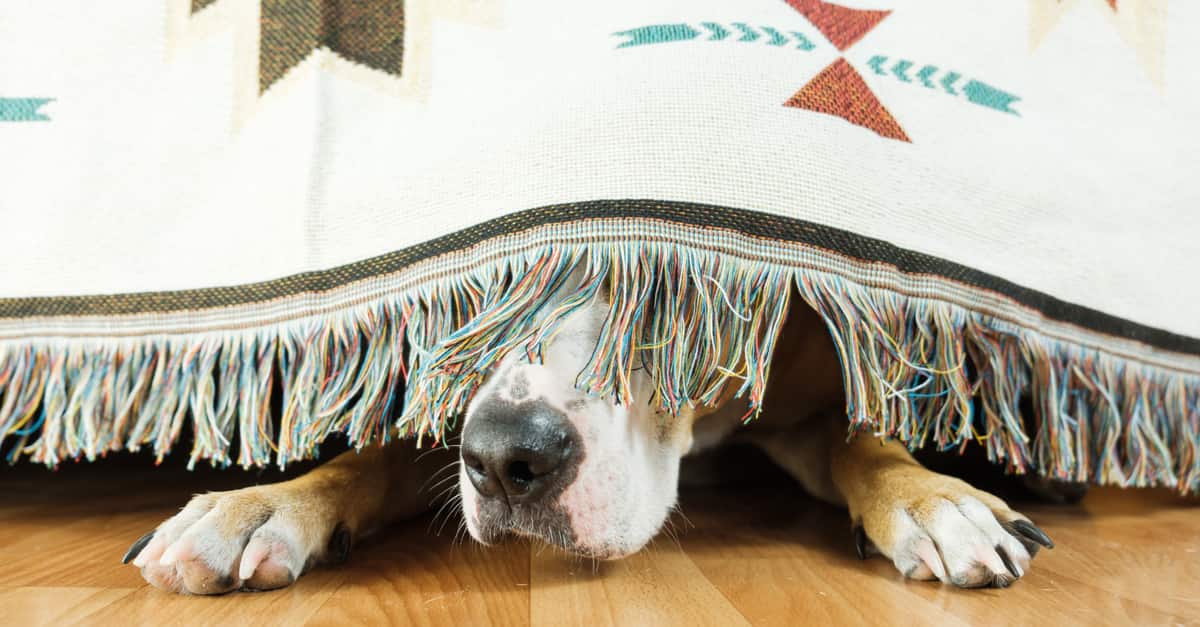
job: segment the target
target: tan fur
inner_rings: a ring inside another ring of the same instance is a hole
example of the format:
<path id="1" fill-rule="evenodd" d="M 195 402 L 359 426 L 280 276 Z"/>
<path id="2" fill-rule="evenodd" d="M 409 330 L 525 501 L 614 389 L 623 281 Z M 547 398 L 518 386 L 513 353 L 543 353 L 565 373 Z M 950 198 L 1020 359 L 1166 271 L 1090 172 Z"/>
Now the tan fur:
<path id="1" fill-rule="evenodd" d="M 346 532 L 351 543 L 392 520 L 414 516 L 427 510 L 433 502 L 429 478 L 455 460 L 453 451 L 445 449 L 418 451 L 411 441 L 396 441 L 383 447 L 368 447 L 359 452 L 349 451 L 306 474 L 289 481 L 197 496 L 175 517 L 165 522 L 135 560 L 147 581 L 165 590 L 197 594 L 212 594 L 239 588 L 270 589 L 289 584 L 310 565 L 338 557 L 330 554 L 329 547 L 334 532 Z M 270 554 L 249 578 L 238 577 L 240 555 L 221 555 L 221 551 L 206 550 L 205 535 L 251 542 L 257 532 Z M 172 544 L 178 545 L 174 564 L 160 564 L 160 559 Z M 302 555 L 278 554 L 282 551 L 301 551 Z M 279 531 L 263 534 L 261 530 L 273 528 Z M 271 538 L 281 533 L 287 538 Z"/>
<path id="2" fill-rule="evenodd" d="M 783 367 L 772 373 L 762 423 L 749 426 L 744 439 L 758 446 L 816 497 L 848 508 L 852 523 L 862 528 L 875 549 L 893 560 L 899 569 L 910 577 L 951 581 L 959 585 L 986 585 L 994 582 L 995 573 L 975 569 L 968 573 L 945 572 L 935 561 L 944 526 L 961 526 L 988 531 L 972 541 L 999 542 L 1020 571 L 1026 567 L 1031 557 L 1022 542 L 1007 532 L 996 535 L 997 526 L 1028 519 L 1011 509 L 1000 498 L 974 488 L 959 479 L 935 473 L 921 466 L 898 441 L 884 441 L 863 433 L 850 434 L 844 414 L 845 403 L 836 351 L 817 314 L 806 307 L 794 307 L 782 336 L 776 360 Z M 1002 579 L 1010 573 L 997 556 L 987 555 L 977 558 L 998 565 Z"/>

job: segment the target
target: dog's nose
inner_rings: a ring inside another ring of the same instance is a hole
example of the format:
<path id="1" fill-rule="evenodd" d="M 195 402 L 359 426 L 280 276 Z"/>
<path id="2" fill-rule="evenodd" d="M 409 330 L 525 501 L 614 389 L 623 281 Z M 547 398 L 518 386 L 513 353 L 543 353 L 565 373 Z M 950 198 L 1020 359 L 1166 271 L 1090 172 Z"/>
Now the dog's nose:
<path id="1" fill-rule="evenodd" d="M 482 497 L 506 499 L 510 505 L 536 501 L 563 476 L 574 454 L 573 427 L 563 413 L 539 401 L 517 404 L 495 401 L 481 406 L 463 430 L 461 457 L 469 480 Z"/>

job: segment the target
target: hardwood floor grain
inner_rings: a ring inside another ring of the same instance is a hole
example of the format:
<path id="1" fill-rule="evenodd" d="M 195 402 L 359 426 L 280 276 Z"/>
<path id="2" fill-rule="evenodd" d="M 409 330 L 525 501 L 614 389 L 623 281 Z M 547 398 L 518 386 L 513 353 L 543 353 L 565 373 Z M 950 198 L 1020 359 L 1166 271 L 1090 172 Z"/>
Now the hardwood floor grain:
<path id="1" fill-rule="evenodd" d="M 429 517 L 397 525 L 357 546 L 346 565 L 317 568 L 286 590 L 200 598 L 168 595 L 146 585 L 133 567 L 119 564 L 127 545 L 181 507 L 192 493 L 278 480 L 288 475 L 203 469 L 189 474 L 170 461 L 158 469 L 128 458 L 47 471 L 22 465 L 0 471 L 0 625 L 227 625 L 231 624 L 302 625 L 371 624 L 422 625 L 797 625 L 801 624 L 1072 625 L 1200 625 L 1200 505 L 1163 491 L 1094 489 L 1079 506 L 1021 505 L 1059 544 L 1055 550 L 1041 552 L 1028 576 L 1007 590 L 958 590 L 937 584 L 905 581 L 883 557 L 856 560 L 844 512 L 811 500 L 791 483 L 684 492 L 683 515 L 672 520 L 679 538 L 660 536 L 650 548 L 624 561 L 596 563 L 518 541 L 487 548 L 455 536 L 455 518 L 440 533 Z"/>
<path id="2" fill-rule="evenodd" d="M 669 541 L 660 541 L 640 553 L 620 561 L 602 562 L 572 558 L 551 550 L 532 550 L 530 623 L 540 625 L 714 625 L 749 625 L 747 621 L 713 583 L 707 579 L 681 547 Z"/>
<path id="3" fill-rule="evenodd" d="M 325 603 L 313 618 L 313 624 L 390 624 L 431 626 L 454 625 L 519 625 L 528 623 L 530 566 L 527 547 L 519 544 L 509 544 L 488 549 L 469 543 L 452 543 L 451 534 L 431 537 L 430 525 L 418 521 L 397 527 L 393 532 L 366 542 L 356 550 L 347 566 L 346 580 L 335 596 Z"/>

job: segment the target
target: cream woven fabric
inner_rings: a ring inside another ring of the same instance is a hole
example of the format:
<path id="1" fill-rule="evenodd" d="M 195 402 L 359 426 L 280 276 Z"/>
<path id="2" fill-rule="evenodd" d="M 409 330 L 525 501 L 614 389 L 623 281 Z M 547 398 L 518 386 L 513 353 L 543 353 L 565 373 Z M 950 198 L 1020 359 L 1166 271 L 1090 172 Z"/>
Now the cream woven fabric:
<path id="1" fill-rule="evenodd" d="M 477 383 L 449 348 L 512 348 L 532 338 L 520 323 L 546 296 L 521 279 L 552 281 L 581 264 L 613 284 L 640 280 L 624 297 L 677 313 L 676 325 L 712 305 L 725 340 L 748 340 L 743 349 L 685 333 L 652 357 L 662 364 L 681 346 L 753 373 L 745 379 L 696 378 L 662 400 L 668 408 L 709 399 L 710 384 L 734 386 L 757 399 L 770 360 L 770 327 L 794 289 L 825 316 L 842 343 L 852 419 L 916 444 L 983 441 L 998 461 L 1059 476 L 1141 485 L 1200 487 L 1200 176 L 1200 4 L 1178 0 L 875 0 L 834 4 L 817 0 L 618 0 L 583 3 L 542 0 L 66 0 L 3 3 L 0 18 L 0 453 L 48 462 L 147 445 L 164 455 L 183 429 L 195 432 L 193 459 L 259 464 L 305 457 L 330 432 L 364 444 L 398 416 L 403 431 L 441 437 Z M 601 339 L 616 346 L 658 336 L 648 314 Z M 688 306 L 653 300 L 674 276 L 702 300 Z M 620 377 L 596 374 L 588 389 L 621 398 Z M 1016 412 L 1022 395 L 1035 401 L 1034 428 L 1023 425 Z M 501 330 L 471 323 L 504 310 L 511 316 Z M 287 398 L 272 415 L 269 390 L 282 380 Z M 599 352 L 625 368 L 638 350 Z"/>

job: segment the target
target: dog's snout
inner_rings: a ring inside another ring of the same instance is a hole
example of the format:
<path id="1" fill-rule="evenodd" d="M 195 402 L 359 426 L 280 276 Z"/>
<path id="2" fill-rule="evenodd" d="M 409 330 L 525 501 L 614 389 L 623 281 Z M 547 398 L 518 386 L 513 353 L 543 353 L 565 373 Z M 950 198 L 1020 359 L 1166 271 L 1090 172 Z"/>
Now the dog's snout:
<path id="1" fill-rule="evenodd" d="M 464 429 L 461 456 L 465 471 L 473 486 L 482 497 L 507 500 L 510 505 L 536 501 L 544 496 L 551 487 L 559 484 L 574 462 L 576 444 L 573 437 L 574 429 L 563 413 L 539 401 L 514 404 L 498 402 L 484 404 Z"/>

